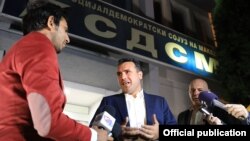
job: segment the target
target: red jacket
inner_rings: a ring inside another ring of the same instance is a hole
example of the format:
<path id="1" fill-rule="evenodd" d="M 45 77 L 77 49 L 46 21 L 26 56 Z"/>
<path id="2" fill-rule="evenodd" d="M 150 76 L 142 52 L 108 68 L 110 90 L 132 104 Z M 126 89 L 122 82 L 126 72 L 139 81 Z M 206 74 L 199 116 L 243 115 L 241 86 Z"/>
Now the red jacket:
<path id="1" fill-rule="evenodd" d="M 34 141 L 45 140 L 50 140 L 50 139 L 62 141 L 73 141 L 77 140 L 82 141 L 88 141 L 91 137 L 91 132 L 88 127 L 80 124 L 63 113 L 63 109 L 66 99 L 63 90 L 63 84 L 59 68 L 57 55 L 56 51 L 51 42 L 47 37 L 40 33 L 36 32 L 32 32 L 22 38 L 16 43 L 13 46 L 7 53 L 0 64 L 0 136 L 0 140 L 12 141 L 17 141 L 30 140 Z M 46 127 L 44 137 L 39 136 L 33 124 L 30 110 L 28 98 L 30 94 L 34 94 L 33 97 L 38 97 L 36 102 L 31 104 L 41 108 L 36 112 L 41 114 L 41 119 L 46 122 Z"/>

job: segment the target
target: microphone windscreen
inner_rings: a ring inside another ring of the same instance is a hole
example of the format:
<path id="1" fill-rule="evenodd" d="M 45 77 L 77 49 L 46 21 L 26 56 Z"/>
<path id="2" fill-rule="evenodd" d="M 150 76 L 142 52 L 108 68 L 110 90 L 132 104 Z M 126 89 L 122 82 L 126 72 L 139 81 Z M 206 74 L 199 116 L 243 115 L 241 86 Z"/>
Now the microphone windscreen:
<path id="1" fill-rule="evenodd" d="M 105 111 L 109 113 L 110 115 L 114 117 L 116 112 L 114 107 L 113 107 L 109 105 L 105 105 L 105 108 L 104 106 L 103 111 Z"/>
<path id="2" fill-rule="evenodd" d="M 209 91 L 202 91 L 201 93 L 200 91 L 199 98 L 200 101 L 204 101 L 208 106 L 212 106 L 213 104 L 213 100 L 216 99 L 217 101 L 218 97 L 218 96 L 213 93 Z"/>

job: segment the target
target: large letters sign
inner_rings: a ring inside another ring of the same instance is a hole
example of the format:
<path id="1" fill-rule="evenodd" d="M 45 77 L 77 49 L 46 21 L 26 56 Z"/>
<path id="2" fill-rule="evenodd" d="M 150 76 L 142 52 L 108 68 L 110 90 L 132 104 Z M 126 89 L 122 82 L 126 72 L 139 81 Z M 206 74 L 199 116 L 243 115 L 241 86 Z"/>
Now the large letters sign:
<path id="1" fill-rule="evenodd" d="M 216 59 L 214 50 L 209 46 L 192 38 L 182 34 L 156 23 L 155 22 L 139 16 L 101 1 L 91 0 L 51 0 L 51 2 L 57 3 L 69 7 L 69 32 L 75 36 L 92 41 L 103 44 L 115 49 L 121 49 L 133 53 L 145 56 L 152 59 L 180 68 L 196 74 L 209 77 L 213 77 L 213 74 L 218 64 Z M 9 14 L 13 16 L 19 16 L 13 10 L 5 8 L 4 5 L 2 13 Z M 5 2 L 6 7 L 11 7 L 7 5 L 16 5 L 16 0 L 9 0 Z M 22 0 L 18 0 L 19 4 Z"/>

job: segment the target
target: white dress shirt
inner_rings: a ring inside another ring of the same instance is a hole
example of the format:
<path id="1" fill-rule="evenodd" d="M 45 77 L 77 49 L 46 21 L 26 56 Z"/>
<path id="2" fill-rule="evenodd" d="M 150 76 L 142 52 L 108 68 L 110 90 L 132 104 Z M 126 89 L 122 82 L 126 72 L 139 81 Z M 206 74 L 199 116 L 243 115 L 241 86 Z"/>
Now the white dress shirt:
<path id="1" fill-rule="evenodd" d="M 129 94 L 125 94 L 125 96 L 127 107 L 129 119 L 130 127 L 136 127 L 140 128 L 142 124 L 143 126 L 146 120 L 146 112 L 144 96 L 143 90 L 142 90 L 138 93 L 137 93 L 136 97 L 133 97 L 133 96 Z"/>
<path id="2" fill-rule="evenodd" d="M 204 119 L 204 117 L 203 113 L 201 113 L 198 109 L 194 110 L 196 109 L 192 110 L 192 114 L 190 122 L 191 125 L 204 125 L 205 123 L 203 119 Z"/>

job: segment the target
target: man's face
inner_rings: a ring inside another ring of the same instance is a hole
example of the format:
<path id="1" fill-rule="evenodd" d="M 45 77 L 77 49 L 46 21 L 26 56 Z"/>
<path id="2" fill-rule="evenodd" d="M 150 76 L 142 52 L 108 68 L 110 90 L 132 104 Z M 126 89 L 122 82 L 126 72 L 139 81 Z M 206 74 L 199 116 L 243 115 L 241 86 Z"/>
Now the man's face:
<path id="1" fill-rule="evenodd" d="M 60 53 L 63 48 L 67 46 L 65 45 L 70 42 L 70 40 L 68 34 L 68 26 L 66 21 L 63 17 L 59 23 L 59 24 L 60 25 L 55 27 L 55 31 L 52 35 L 52 41 L 55 47 L 57 53 Z"/>
<path id="2" fill-rule="evenodd" d="M 208 87 L 205 81 L 198 79 L 196 80 L 195 80 L 191 83 L 190 88 L 189 95 L 191 100 L 193 104 L 193 105 L 197 106 L 200 105 L 199 96 L 200 92 L 203 91 L 208 91 Z"/>
<path id="3" fill-rule="evenodd" d="M 135 64 L 132 62 L 125 62 L 121 64 L 120 64 L 117 69 L 117 78 L 121 88 L 124 93 L 127 93 L 131 95 L 136 96 L 136 95 L 141 89 L 142 71 L 138 71 L 136 68 Z"/>

